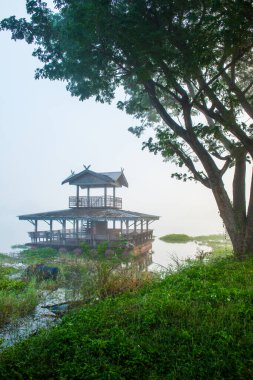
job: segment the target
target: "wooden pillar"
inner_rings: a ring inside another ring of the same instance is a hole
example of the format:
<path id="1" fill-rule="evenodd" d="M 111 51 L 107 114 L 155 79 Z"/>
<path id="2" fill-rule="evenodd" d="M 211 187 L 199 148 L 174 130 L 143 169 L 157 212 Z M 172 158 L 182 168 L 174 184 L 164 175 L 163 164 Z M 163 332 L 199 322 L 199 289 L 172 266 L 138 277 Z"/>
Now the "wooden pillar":
<path id="1" fill-rule="evenodd" d="M 53 226 L 53 220 L 50 220 L 50 241 L 52 241 Z"/>
<path id="2" fill-rule="evenodd" d="M 104 192 L 104 207 L 107 207 L 107 188 L 105 185 Z"/>
<path id="3" fill-rule="evenodd" d="M 141 243 L 142 243 L 144 239 L 143 234 L 143 220 L 141 220 L 141 237 L 140 235 Z"/>
<path id="4" fill-rule="evenodd" d="M 134 224 L 134 233 L 138 232 L 137 231 L 137 223 L 135 219 Z"/>
<path id="5" fill-rule="evenodd" d="M 113 220 L 113 230 L 115 230 L 115 220 Z"/>
<path id="6" fill-rule="evenodd" d="M 116 203 L 116 198 L 115 200 L 116 191 L 115 193 L 116 188 L 114 186 L 113 188 L 113 206 L 115 209 Z"/>
<path id="7" fill-rule="evenodd" d="M 80 237 L 78 236 L 79 234 L 79 220 L 76 220 L 76 235 L 77 239 Z"/>
<path id="8" fill-rule="evenodd" d="M 147 219 L 146 224 L 146 230 L 148 233 L 149 222 Z"/>
<path id="9" fill-rule="evenodd" d="M 123 230 L 123 221 L 121 219 L 120 224 L 121 234 L 122 236 Z"/>
<path id="10" fill-rule="evenodd" d="M 76 200 L 77 204 L 76 202 L 76 207 L 79 207 L 79 185 L 77 185 Z"/>
<path id="11" fill-rule="evenodd" d="M 38 220 L 35 220 L 34 224 L 35 228 L 35 241 L 37 244 L 38 239 L 37 239 L 38 225 Z"/>
<path id="12" fill-rule="evenodd" d="M 91 188 L 87 187 L 87 203 L 88 209 L 90 206 L 90 189 Z"/>
<path id="13" fill-rule="evenodd" d="M 66 238 L 66 220 L 63 220 L 62 223 L 62 237 L 64 241 Z"/>
<path id="14" fill-rule="evenodd" d="M 126 233 L 128 236 L 129 232 L 129 222 L 127 219 L 126 224 Z"/>

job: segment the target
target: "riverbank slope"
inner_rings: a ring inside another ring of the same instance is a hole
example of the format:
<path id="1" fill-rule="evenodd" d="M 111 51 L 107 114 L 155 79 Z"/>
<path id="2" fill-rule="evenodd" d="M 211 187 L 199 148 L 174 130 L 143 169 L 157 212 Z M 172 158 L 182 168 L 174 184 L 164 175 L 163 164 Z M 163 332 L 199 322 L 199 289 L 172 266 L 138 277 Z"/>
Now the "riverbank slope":
<path id="1" fill-rule="evenodd" d="M 253 362 L 252 358 L 253 346 L 253 289 L 252 285 L 253 271 L 253 260 L 246 260 L 240 263 L 229 258 L 207 263 L 193 263 L 175 273 L 169 274 L 162 280 L 155 280 L 140 289 L 88 305 L 80 310 L 64 317 L 62 323 L 2 352 L 0 356 L 0 379 L 43 379 L 47 378 L 60 379 L 202 379 L 237 379 L 253 378 Z"/>

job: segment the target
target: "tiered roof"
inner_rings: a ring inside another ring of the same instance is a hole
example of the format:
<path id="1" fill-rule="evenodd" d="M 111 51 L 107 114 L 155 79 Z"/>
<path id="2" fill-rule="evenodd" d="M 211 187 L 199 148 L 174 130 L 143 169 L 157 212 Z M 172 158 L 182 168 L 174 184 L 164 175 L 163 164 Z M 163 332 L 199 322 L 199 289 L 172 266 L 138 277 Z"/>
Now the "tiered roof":
<path id="1" fill-rule="evenodd" d="M 84 170 L 76 174 L 74 172 L 61 183 L 63 184 L 68 183 L 71 185 L 81 186 L 79 187 L 84 188 L 91 187 L 89 188 L 116 187 L 121 187 L 123 186 L 128 187 L 128 183 L 124 174 L 123 170 L 116 172 L 109 172 L 97 173 L 86 168 Z"/>

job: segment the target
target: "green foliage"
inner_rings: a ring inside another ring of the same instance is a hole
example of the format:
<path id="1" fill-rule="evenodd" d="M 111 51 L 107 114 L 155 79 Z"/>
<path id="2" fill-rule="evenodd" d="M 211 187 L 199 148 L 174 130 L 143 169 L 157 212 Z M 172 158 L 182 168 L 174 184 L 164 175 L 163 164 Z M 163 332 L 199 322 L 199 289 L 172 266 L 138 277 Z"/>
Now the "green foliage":
<path id="1" fill-rule="evenodd" d="M 105 242 L 101 242 L 100 245 L 99 243 L 96 249 L 98 255 L 104 255 L 106 251 L 107 251 L 109 247 L 109 242 L 107 241 L 103 241 Z"/>
<path id="2" fill-rule="evenodd" d="M 27 264 L 40 263 L 46 263 L 51 261 L 57 257 L 58 256 L 58 252 L 56 249 L 52 248 L 39 248 L 37 249 L 30 249 L 23 251 L 20 253 L 20 257 L 23 262 Z"/>
<path id="3" fill-rule="evenodd" d="M 170 234 L 160 237 L 159 239 L 168 243 L 186 243 L 194 240 L 193 238 L 185 234 Z"/>
<path id="4" fill-rule="evenodd" d="M 84 254 L 85 255 L 89 254 L 91 249 L 88 243 L 84 242 L 82 242 L 81 244 L 80 242 L 80 246 L 82 250 L 82 251 Z"/>
<path id="5" fill-rule="evenodd" d="M 38 297 L 37 292 L 32 281 L 28 283 L 22 280 L 16 279 L 9 279 L 8 275 L 13 272 L 13 268 L 4 267 L 0 266 L 0 326 L 18 317 L 23 316 L 32 311 L 35 307 L 38 301 Z"/>
<path id="6" fill-rule="evenodd" d="M 36 306 L 38 302 L 38 297 L 37 292 L 33 284 L 29 284 L 31 285 L 25 287 L 19 288 L 9 288 L 4 290 L 0 290 L 0 327 L 6 323 L 14 320 L 18 318 L 26 315 L 33 311 Z"/>
<path id="7" fill-rule="evenodd" d="M 253 294 L 252 288 L 253 260 L 238 262 L 226 259 L 207 264 L 194 263 L 178 272 L 167 276 L 164 280 L 147 284 L 136 292 L 129 293 L 113 298 L 107 298 L 101 302 L 97 302 L 65 317 L 62 323 L 49 331 L 45 331 L 3 352 L 0 356 L 0 377 L 5 378 L 30 378 L 43 379 L 47 378 L 90 379 L 227 379 L 240 380 L 253 377 L 252 351 L 253 347 L 253 328 L 252 324 L 253 312 L 252 300 Z"/>
<path id="8" fill-rule="evenodd" d="M 11 256 L 6 254 L 0 253 L 0 263 L 10 263 L 14 261 L 15 259 Z"/>

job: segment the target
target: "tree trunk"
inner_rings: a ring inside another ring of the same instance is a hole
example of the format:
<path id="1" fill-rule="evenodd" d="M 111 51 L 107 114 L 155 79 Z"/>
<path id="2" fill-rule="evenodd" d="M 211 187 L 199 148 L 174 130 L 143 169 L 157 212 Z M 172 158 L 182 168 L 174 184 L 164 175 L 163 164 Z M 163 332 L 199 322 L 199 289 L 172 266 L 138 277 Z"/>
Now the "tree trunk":
<path id="1" fill-rule="evenodd" d="M 241 259 L 247 256 L 253 256 L 253 175 L 252 179 L 249 203 L 246 217 L 245 181 L 246 173 L 246 153 L 241 151 L 236 158 L 233 186 L 233 205 L 231 204 L 223 183 L 222 179 L 211 180 L 211 188 L 215 198 L 220 214 L 231 240 L 235 257 Z"/>
<path id="2" fill-rule="evenodd" d="M 233 183 L 233 208 L 235 221 L 236 231 L 233 244 L 234 252 L 237 257 L 245 256 L 245 242 L 246 220 L 246 200 L 245 191 L 246 161 L 246 153 L 244 149 L 238 151 L 235 161 L 235 169 Z"/>
<path id="3" fill-rule="evenodd" d="M 235 218 L 233 208 L 229 198 L 226 191 L 223 183 L 221 179 L 219 180 L 215 180 L 217 181 L 210 180 L 211 184 L 211 188 L 218 207 L 220 215 L 226 228 L 228 233 L 231 240 L 234 251 L 235 252 L 237 252 L 237 238 Z"/>
<path id="4" fill-rule="evenodd" d="M 244 250 L 246 254 L 253 256 L 253 173 L 252 171 L 251 185 L 249 201 L 247 213 L 246 227 L 245 231 L 245 235 Z"/>

